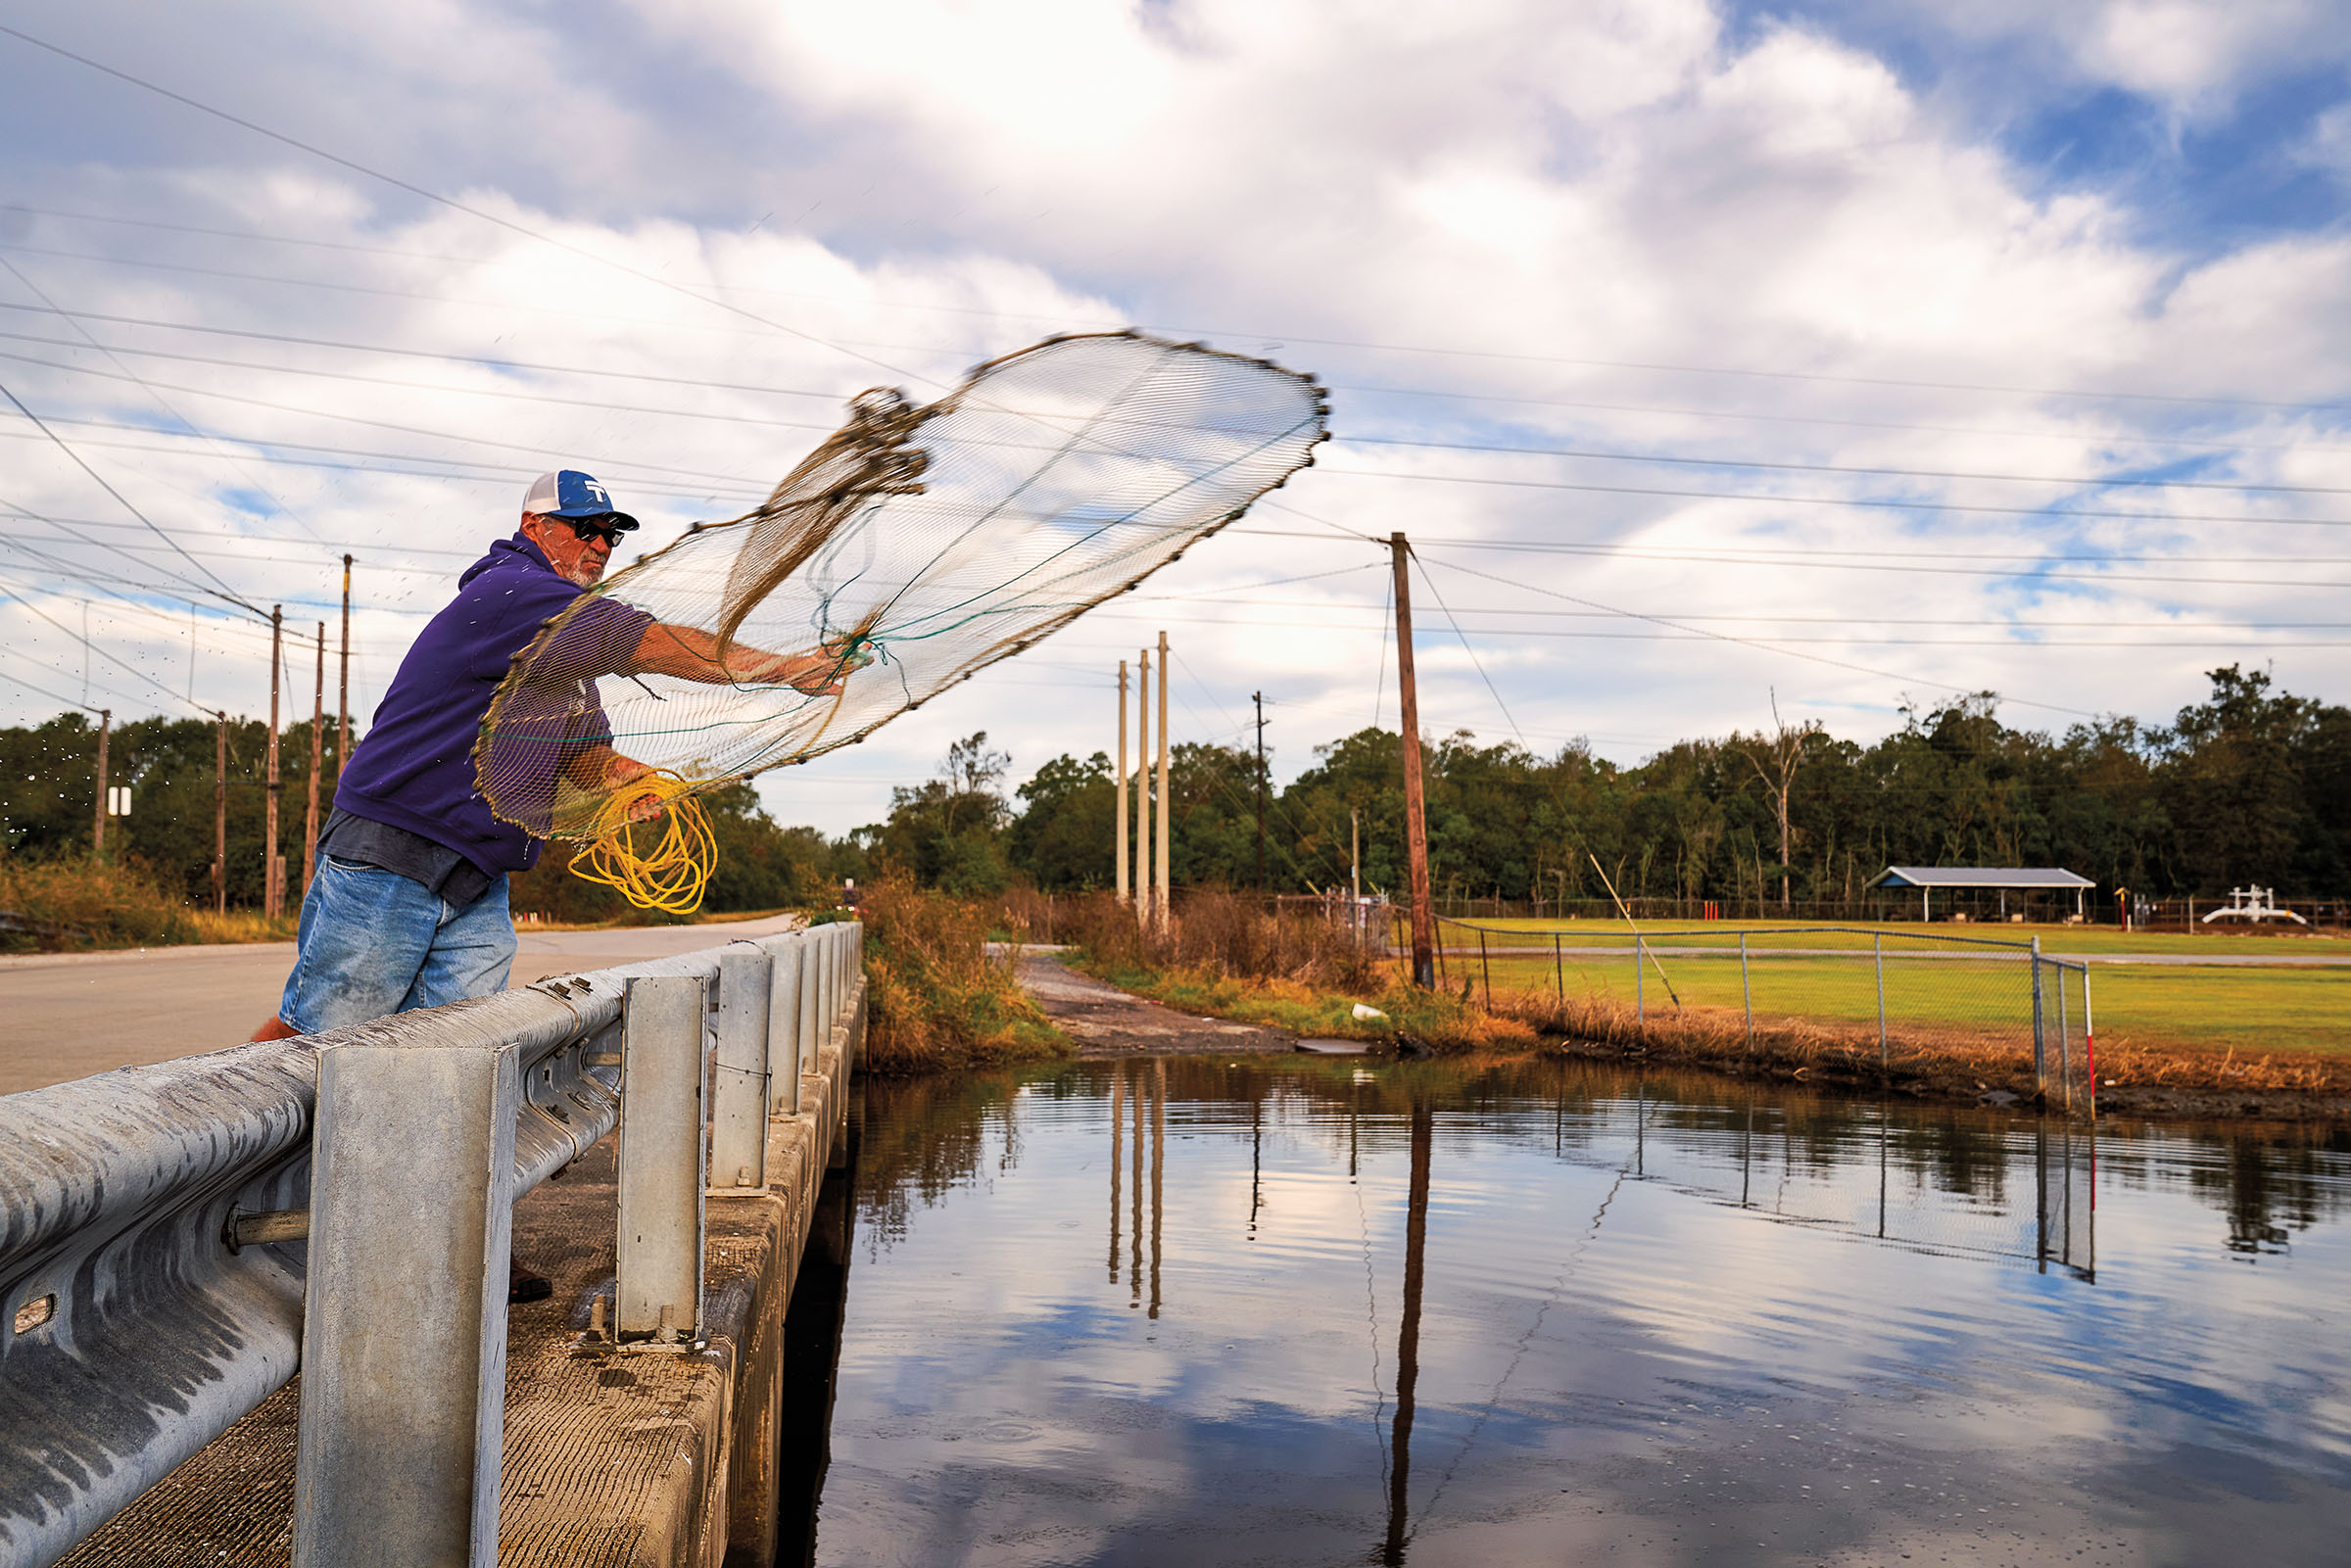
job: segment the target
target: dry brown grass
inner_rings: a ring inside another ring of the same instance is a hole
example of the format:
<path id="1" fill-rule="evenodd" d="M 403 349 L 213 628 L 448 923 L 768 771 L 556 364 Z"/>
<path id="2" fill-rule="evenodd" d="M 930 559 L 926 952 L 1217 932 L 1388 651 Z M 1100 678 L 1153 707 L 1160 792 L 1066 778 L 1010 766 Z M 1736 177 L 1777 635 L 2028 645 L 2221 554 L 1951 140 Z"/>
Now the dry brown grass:
<path id="1" fill-rule="evenodd" d="M 1835 1080 L 1887 1081 L 1937 1090 L 2006 1089 L 2029 1098 L 2035 1091 L 2030 1051 L 2011 1040 L 1944 1031 L 1932 1040 L 1895 1038 L 1882 1073 L 1876 1026 L 1760 1017 L 1751 1043 L 1742 1012 L 1702 1006 L 1638 1019 L 1633 1008 L 1604 995 L 1559 999 L 1545 993 L 1497 991 L 1492 1011 L 1529 1024 L 1560 1052 L 1640 1054 L 1695 1064 Z M 2255 1092 L 2324 1095 L 2351 1094 L 2351 1064 L 2332 1058 L 2271 1054 L 2254 1057 L 2120 1041 L 2098 1046 L 2096 1072 L 2102 1086 L 2221 1094 Z"/>
<path id="2" fill-rule="evenodd" d="M 994 912 L 986 906 L 921 889 L 903 875 L 888 875 L 866 889 L 860 916 L 865 927 L 866 972 L 868 979 L 867 1065 L 878 1072 L 902 1073 L 989 1065 L 1054 1055 L 1066 1049 L 1066 1041 L 1019 985 L 1011 958 L 990 956 L 985 947 Z"/>
<path id="3" fill-rule="evenodd" d="M 211 936 L 207 926 L 177 893 L 168 891 L 142 866 L 112 864 L 84 858 L 36 860 L 0 855 L 0 910 L 9 918 L 0 932 L 0 951 L 69 951 L 243 938 Z"/>
<path id="4" fill-rule="evenodd" d="M 1220 979 L 1283 981 L 1315 990 L 1377 993 L 1387 987 L 1381 965 L 1360 950 L 1346 931 L 1311 915 L 1269 915 L 1252 900 L 1211 889 L 1188 893 L 1173 911 L 1172 929 L 1161 933 L 1142 930 L 1132 912 L 1107 893 L 1054 900 L 1050 921 L 1039 920 L 1032 904 L 1006 902 L 1005 921 L 1032 934 L 1026 939 L 1065 941 L 1082 948 L 1095 966 L 1122 970 L 1176 972 Z"/>

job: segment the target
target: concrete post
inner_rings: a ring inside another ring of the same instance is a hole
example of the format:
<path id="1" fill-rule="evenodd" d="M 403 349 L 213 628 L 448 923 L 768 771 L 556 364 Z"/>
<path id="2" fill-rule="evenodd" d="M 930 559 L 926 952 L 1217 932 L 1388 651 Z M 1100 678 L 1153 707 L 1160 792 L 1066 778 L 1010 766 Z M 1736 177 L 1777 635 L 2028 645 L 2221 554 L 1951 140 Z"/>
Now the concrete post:
<path id="1" fill-rule="evenodd" d="M 702 1097 L 709 1011 L 709 982 L 699 974 L 630 977 L 624 1002 L 623 1113 L 618 1153 L 618 1209 L 615 1326 L 618 1337 L 653 1338 L 664 1344 L 692 1340 L 698 1325 L 704 1250 L 704 1191 L 707 1184 Z"/>
<path id="2" fill-rule="evenodd" d="M 800 1012 L 802 952 L 806 940 L 797 933 L 771 940 L 770 991 L 768 1012 L 769 1106 L 770 1115 L 796 1116 L 800 1110 Z"/>
<path id="3" fill-rule="evenodd" d="M 1645 957 L 1642 937 L 1636 932 L 1635 941 L 1636 995 L 1636 1016 L 1638 1023 L 1645 1023 Z"/>
<path id="4" fill-rule="evenodd" d="M 298 1568 L 402 1568 L 415 1564 L 496 1566 L 519 1044 L 477 1040 L 443 1046 L 367 1041 L 331 1046 L 319 1059 L 297 1449 L 293 1560 Z"/>
<path id="5" fill-rule="evenodd" d="M 817 930 L 810 930 L 803 938 L 798 949 L 799 989 L 796 1019 L 799 1072 L 814 1072 L 821 1038 L 819 1033 L 821 946 Z"/>
<path id="6" fill-rule="evenodd" d="M 774 960 L 765 949 L 746 943 L 722 949 L 718 961 L 718 1004 L 715 1069 L 711 1089 L 711 1135 L 710 1171 L 719 1187 L 752 1188 L 765 1186 L 766 1126 L 769 1101 L 769 1013 Z"/>

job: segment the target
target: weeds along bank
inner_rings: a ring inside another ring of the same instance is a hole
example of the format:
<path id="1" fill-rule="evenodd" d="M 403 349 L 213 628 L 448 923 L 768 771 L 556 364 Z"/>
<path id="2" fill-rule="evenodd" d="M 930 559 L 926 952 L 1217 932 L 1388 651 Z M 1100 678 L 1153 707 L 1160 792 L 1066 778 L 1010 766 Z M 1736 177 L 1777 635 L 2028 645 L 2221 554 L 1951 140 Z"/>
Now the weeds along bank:
<path id="1" fill-rule="evenodd" d="M 241 911 L 222 915 L 190 906 L 175 887 L 168 887 L 141 863 L 116 864 L 77 856 L 49 859 L 0 853 L 0 953 L 65 952 L 139 946 L 290 940 L 295 930 L 292 918 L 270 921 Z"/>
<path id="2" fill-rule="evenodd" d="M 1012 950 L 990 951 L 989 938 L 1002 917 L 989 905 L 923 890 L 904 876 L 889 875 L 865 888 L 857 918 L 863 922 L 868 999 L 865 1068 L 891 1074 L 1014 1063 L 1065 1054 L 1069 1043 L 1020 985 Z"/>

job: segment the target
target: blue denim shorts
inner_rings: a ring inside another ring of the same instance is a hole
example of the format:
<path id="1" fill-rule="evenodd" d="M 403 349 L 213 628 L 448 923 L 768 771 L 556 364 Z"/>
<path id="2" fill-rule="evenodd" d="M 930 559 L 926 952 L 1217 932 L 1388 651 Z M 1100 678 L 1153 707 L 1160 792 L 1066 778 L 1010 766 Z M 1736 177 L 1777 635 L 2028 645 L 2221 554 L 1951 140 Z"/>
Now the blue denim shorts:
<path id="1" fill-rule="evenodd" d="M 472 904 L 456 910 L 410 877 L 323 856 L 300 911 L 297 961 L 283 992 L 278 1018 L 302 1033 L 321 1032 L 399 1012 L 497 993 L 505 988 L 516 946 L 504 877 Z"/>

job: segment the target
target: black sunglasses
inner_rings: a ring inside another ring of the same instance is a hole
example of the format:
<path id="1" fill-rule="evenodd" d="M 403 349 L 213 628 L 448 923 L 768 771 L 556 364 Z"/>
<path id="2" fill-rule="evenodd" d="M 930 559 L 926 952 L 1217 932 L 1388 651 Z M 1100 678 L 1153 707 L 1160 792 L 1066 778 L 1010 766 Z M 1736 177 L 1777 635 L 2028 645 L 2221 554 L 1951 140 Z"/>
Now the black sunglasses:
<path id="1" fill-rule="evenodd" d="M 566 522 L 580 541 L 584 543 L 600 539 L 610 547 L 616 547 L 621 534 L 628 526 L 616 523 L 603 523 L 595 518 L 564 518 Z"/>

